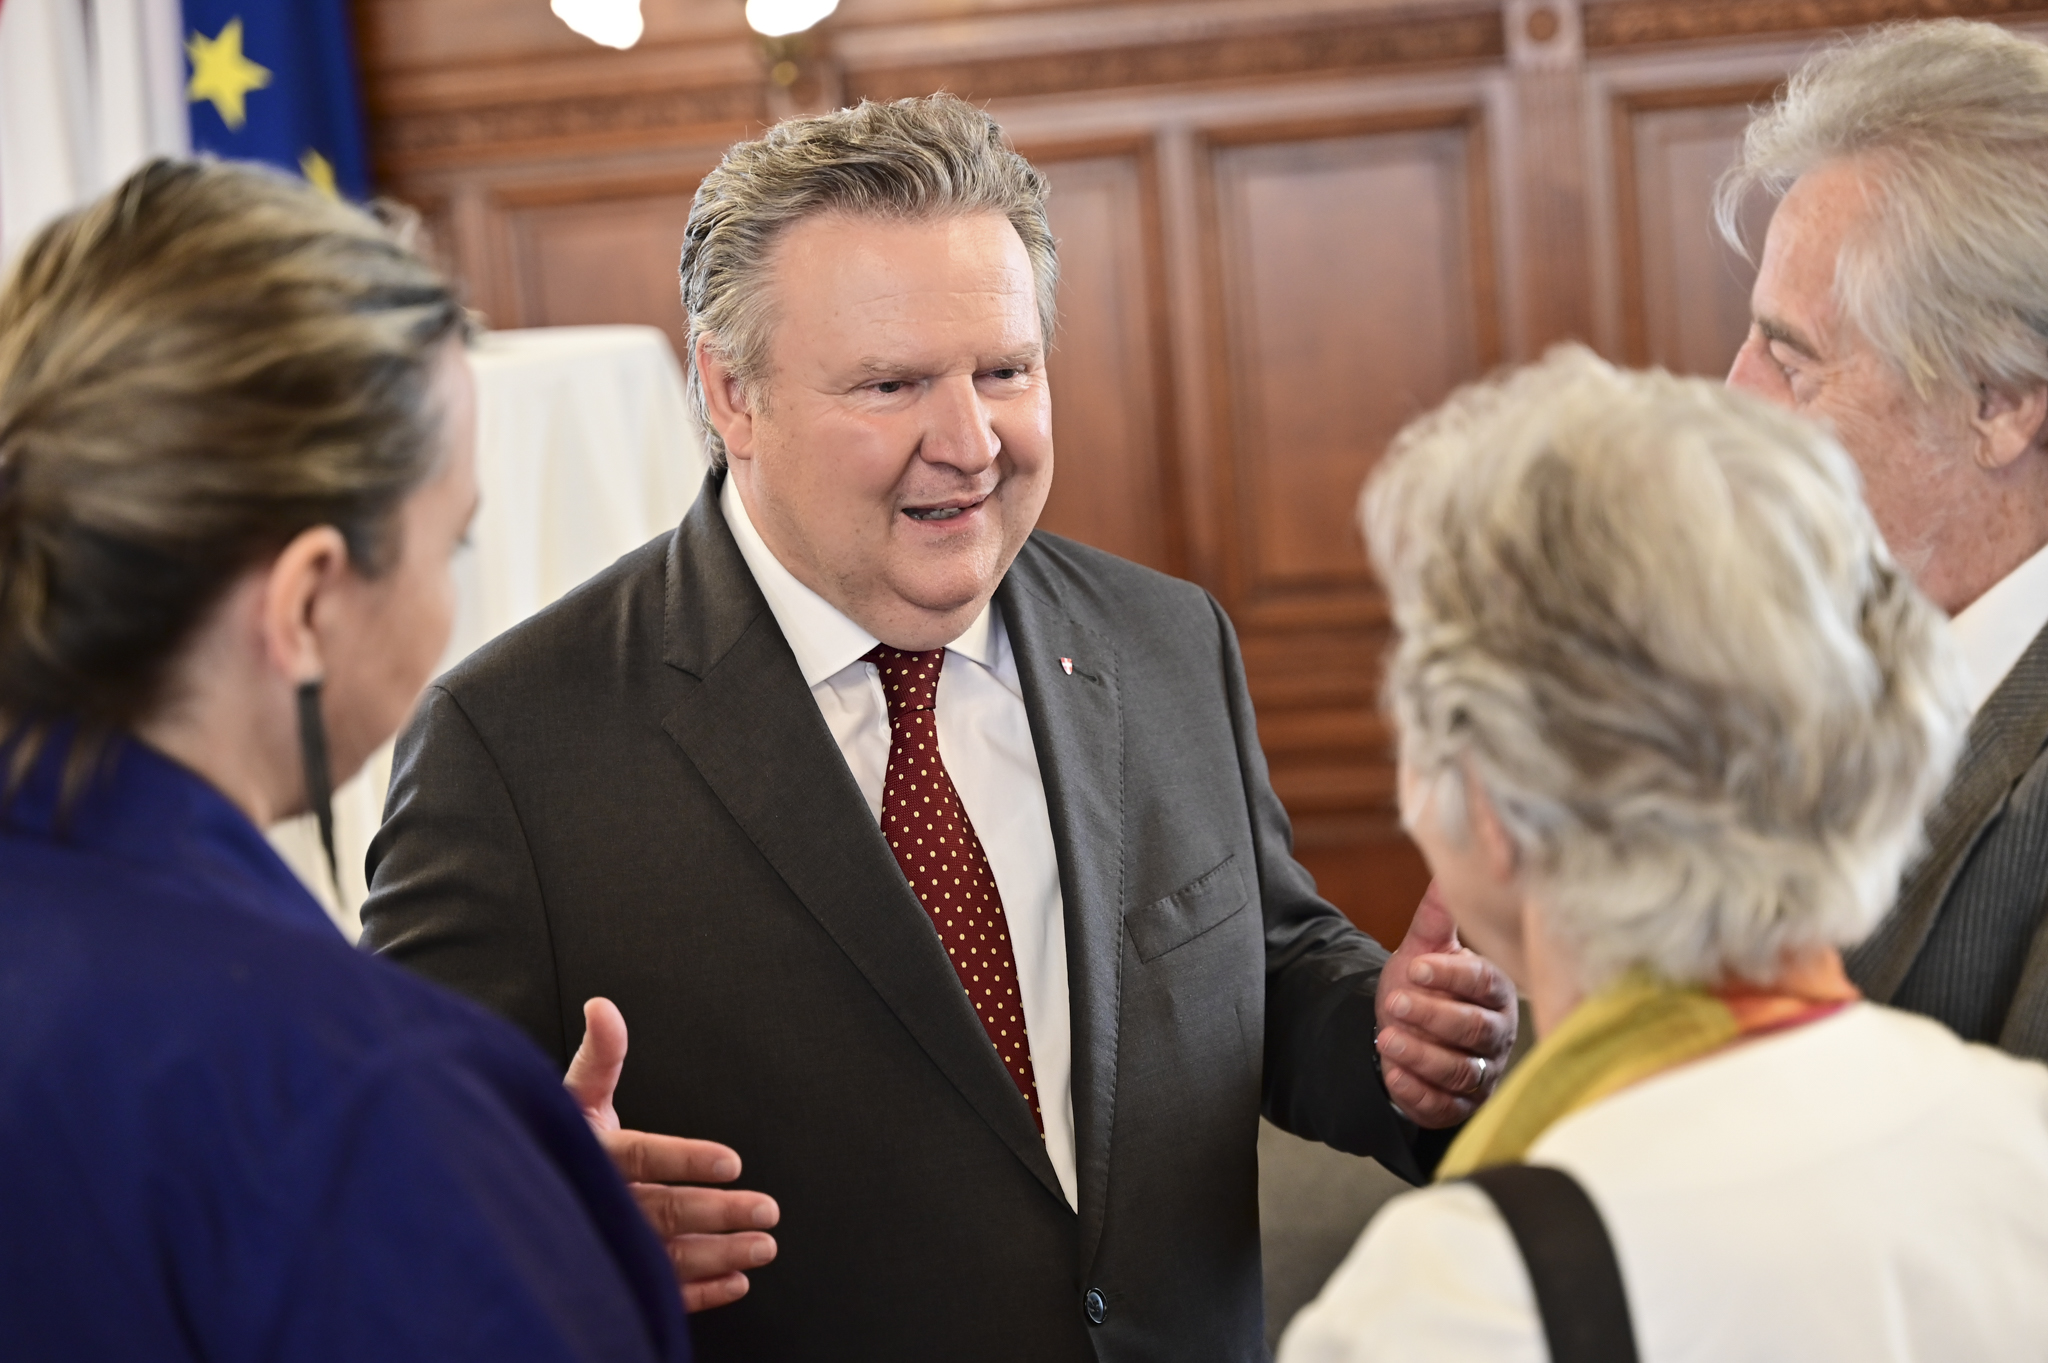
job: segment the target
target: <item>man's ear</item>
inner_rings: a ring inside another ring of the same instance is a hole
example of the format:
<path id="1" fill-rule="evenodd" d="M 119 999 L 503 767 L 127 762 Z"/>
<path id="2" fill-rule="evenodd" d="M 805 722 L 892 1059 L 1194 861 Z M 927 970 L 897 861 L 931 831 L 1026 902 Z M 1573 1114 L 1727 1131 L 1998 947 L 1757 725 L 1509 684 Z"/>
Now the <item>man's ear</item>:
<path id="1" fill-rule="evenodd" d="M 324 678 L 327 664 L 320 634 L 325 613 L 335 602 L 334 591 L 348 570 L 350 559 L 345 539 L 335 527 L 325 525 L 308 528 L 288 543 L 266 572 L 262 593 L 260 626 L 265 652 L 271 667 L 293 684 Z"/>
<path id="2" fill-rule="evenodd" d="M 710 422 L 723 441 L 730 456 L 739 459 L 752 458 L 754 436 L 754 414 L 750 397 L 719 351 L 714 334 L 704 333 L 698 338 L 693 359 L 697 367 Z"/>
<path id="3" fill-rule="evenodd" d="M 2005 469 L 2038 444 L 2043 434 L 2044 421 L 2048 421 L 2048 385 L 2036 385 L 2013 393 L 1992 388 L 1980 385 L 1977 409 L 1971 421 L 1976 440 L 1976 460 L 1980 467 L 1993 471 Z"/>

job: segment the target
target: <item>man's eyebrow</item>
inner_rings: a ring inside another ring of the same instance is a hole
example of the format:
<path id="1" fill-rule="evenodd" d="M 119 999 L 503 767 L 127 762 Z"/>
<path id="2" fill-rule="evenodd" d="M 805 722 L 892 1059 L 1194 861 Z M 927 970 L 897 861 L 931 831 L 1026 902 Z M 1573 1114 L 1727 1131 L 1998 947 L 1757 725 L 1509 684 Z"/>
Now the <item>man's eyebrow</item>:
<path id="1" fill-rule="evenodd" d="M 945 367 L 930 364 L 889 360 L 878 357 L 865 357 L 857 365 L 860 373 L 869 378 L 892 379 L 909 379 L 924 378 Z M 1042 359 L 1042 351 L 1036 346 L 991 358 L 976 361 L 976 372 L 985 372 L 996 369 L 1029 367 Z"/>
<path id="2" fill-rule="evenodd" d="M 859 372 L 865 376 L 877 378 L 906 379 L 923 377 L 931 371 L 928 365 L 887 360 L 876 357 L 865 357 L 857 365 Z"/>
<path id="3" fill-rule="evenodd" d="M 1807 359 L 1818 361 L 1821 357 L 1817 348 L 1798 331 L 1780 320 L 1773 318 L 1760 316 L 1754 319 L 1759 332 L 1768 342 L 1784 344 Z"/>

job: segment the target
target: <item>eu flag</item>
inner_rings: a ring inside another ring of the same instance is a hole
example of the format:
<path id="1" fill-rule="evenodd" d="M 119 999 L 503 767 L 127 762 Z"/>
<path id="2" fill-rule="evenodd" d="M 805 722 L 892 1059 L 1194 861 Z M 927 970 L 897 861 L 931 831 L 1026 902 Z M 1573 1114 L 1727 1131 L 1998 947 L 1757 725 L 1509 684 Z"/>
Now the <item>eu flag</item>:
<path id="1" fill-rule="evenodd" d="M 346 0 L 182 0 L 192 148 L 227 158 L 264 161 L 300 174 L 329 192 L 353 199 L 366 198 L 369 188 L 363 121 Z"/>

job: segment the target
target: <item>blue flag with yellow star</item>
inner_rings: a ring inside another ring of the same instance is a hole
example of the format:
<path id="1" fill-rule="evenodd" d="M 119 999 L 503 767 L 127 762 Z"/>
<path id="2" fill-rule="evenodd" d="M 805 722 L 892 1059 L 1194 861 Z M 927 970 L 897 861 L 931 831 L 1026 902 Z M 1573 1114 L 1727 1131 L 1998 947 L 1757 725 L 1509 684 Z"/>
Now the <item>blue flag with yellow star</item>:
<path id="1" fill-rule="evenodd" d="M 352 199 L 367 198 L 369 182 L 362 113 L 346 0 L 182 0 L 192 148 L 226 158 L 262 161 L 299 173 L 323 190 Z"/>

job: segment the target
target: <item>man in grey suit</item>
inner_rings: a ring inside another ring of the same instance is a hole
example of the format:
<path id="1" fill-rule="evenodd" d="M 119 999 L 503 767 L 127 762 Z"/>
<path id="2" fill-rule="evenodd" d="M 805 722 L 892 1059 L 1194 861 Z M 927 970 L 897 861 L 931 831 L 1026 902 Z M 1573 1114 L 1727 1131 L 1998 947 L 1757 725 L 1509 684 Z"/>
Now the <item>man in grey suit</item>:
<path id="1" fill-rule="evenodd" d="M 732 150 L 696 195 L 683 254 L 692 392 L 717 466 L 684 523 L 471 658 L 432 689 L 402 741 L 364 918 L 371 945 L 509 1015 L 560 1059 L 576 1044 L 584 1000 L 604 993 L 630 1018 L 637 1049 L 616 1097 L 622 1121 L 727 1143 L 782 1209 L 778 1260 L 739 1301 L 694 1322 L 706 1359 L 1240 1360 L 1263 1356 L 1254 1139 L 1261 1110 L 1285 1127 L 1423 1178 L 1453 1125 L 1491 1088 L 1514 1034 L 1512 989 L 1428 908 L 1392 959 L 1313 892 L 1269 783 L 1230 622 L 1201 590 L 1034 530 L 1053 468 L 1044 360 L 1057 274 L 1041 179 L 970 105 L 937 96 L 790 122 Z M 735 1279 L 752 1260 L 715 1205 L 674 1241 L 683 1277 Z"/>
<path id="2" fill-rule="evenodd" d="M 1848 960 L 1851 975 L 1871 998 L 1938 1018 L 1967 1038 L 2048 1059 L 2048 636 L 2048 48 L 1985 23 L 1947 22 L 1891 28 L 1814 58 L 1749 128 L 1743 162 L 1722 185 L 1718 216 L 1729 239 L 1743 196 L 1759 187 L 1783 194 L 1769 229 L 1753 296 L 1753 325 L 1728 381 L 1830 423 L 1862 469 L 1869 506 L 1900 564 L 1952 618 L 1977 708 L 1957 774 L 1927 821 L 1928 847 L 1906 876 L 1893 914 Z"/>

